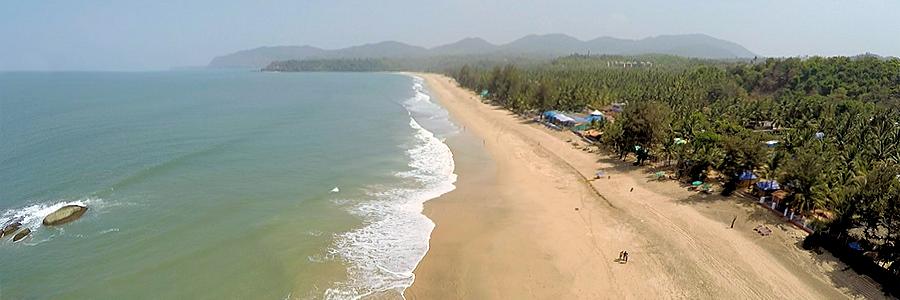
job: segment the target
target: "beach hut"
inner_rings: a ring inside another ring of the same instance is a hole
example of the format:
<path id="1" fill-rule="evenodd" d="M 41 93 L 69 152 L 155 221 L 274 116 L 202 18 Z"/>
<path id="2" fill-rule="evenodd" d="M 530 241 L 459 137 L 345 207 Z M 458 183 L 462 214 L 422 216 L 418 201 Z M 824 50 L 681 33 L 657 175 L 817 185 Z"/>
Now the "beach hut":
<path id="1" fill-rule="evenodd" d="M 548 120 L 550 120 L 560 112 L 553 110 L 549 111 L 545 111 L 542 115 L 543 119 Z"/>
<path id="2" fill-rule="evenodd" d="M 782 203 L 783 200 L 788 197 L 788 192 L 783 190 L 777 190 L 772 193 L 772 200 L 777 203 Z"/>
<path id="3" fill-rule="evenodd" d="M 746 170 L 741 173 L 738 176 L 739 181 L 741 182 L 741 186 L 745 188 L 749 187 L 753 180 L 755 180 L 759 177 L 750 171 Z"/>
<path id="4" fill-rule="evenodd" d="M 561 113 L 558 113 L 552 117 L 552 121 L 553 119 L 557 124 L 565 126 L 572 126 L 576 124 L 577 123 L 575 119 L 566 115 Z"/>
<path id="5" fill-rule="evenodd" d="M 602 113 L 598 110 L 594 110 L 585 118 L 587 122 L 592 122 L 597 121 L 599 122 L 604 120 L 604 117 Z"/>
<path id="6" fill-rule="evenodd" d="M 774 180 L 767 180 L 765 181 L 760 181 L 755 184 L 755 188 L 757 192 L 761 193 L 761 196 L 767 195 L 771 193 L 780 189 L 780 186 L 778 182 Z"/>

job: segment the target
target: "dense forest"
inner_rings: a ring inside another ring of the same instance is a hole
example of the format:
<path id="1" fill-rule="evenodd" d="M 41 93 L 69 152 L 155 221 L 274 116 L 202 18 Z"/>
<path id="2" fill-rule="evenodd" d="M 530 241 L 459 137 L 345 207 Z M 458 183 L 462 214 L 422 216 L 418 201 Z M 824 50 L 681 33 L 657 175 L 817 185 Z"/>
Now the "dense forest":
<path id="1" fill-rule="evenodd" d="M 865 56 L 855 57 L 769 59 L 750 62 L 719 62 L 679 60 L 650 67 L 610 67 L 609 60 L 599 57 L 569 56 L 538 65 L 526 66 L 508 65 L 489 68 L 466 66 L 447 72 L 464 87 L 477 91 L 487 90 L 489 100 L 523 114 L 553 109 L 572 111 L 602 108 L 614 102 L 628 103 L 614 121 L 595 125 L 603 131 L 603 142 L 622 158 L 634 153 L 638 162 L 652 161 L 673 166 L 679 177 L 691 180 L 704 180 L 716 173 L 725 186 L 723 193 L 728 194 L 736 189 L 739 174 L 745 171 L 756 172 L 761 178 L 777 180 L 788 193 L 783 205 L 801 214 L 824 212 L 832 217 L 819 220 L 818 231 L 808 239 L 808 245 L 824 246 L 833 252 L 846 252 L 848 243 L 857 243 L 864 250 L 846 254 L 851 260 L 868 254 L 868 263 L 895 276 L 900 273 L 900 112 L 900 59 Z"/>

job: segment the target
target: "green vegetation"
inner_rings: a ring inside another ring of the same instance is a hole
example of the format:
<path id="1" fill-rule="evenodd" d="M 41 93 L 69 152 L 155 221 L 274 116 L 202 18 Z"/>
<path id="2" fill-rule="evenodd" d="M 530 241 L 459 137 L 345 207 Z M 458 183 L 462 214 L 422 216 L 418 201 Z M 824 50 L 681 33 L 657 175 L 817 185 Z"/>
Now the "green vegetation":
<path id="1" fill-rule="evenodd" d="M 609 67 L 610 57 L 569 56 L 537 65 L 508 65 L 489 68 L 466 66 L 447 72 L 463 86 L 476 91 L 488 90 L 490 100 L 519 113 L 529 113 L 552 109 L 578 111 L 601 108 L 615 102 L 627 103 L 625 110 L 605 125 L 603 141 L 622 157 L 634 153 L 639 165 L 647 160 L 673 162 L 678 176 L 703 181 L 713 169 L 722 175 L 726 194 L 735 191 L 740 171 L 753 170 L 763 178 L 778 180 L 789 194 L 783 204 L 793 211 L 812 217 L 814 212 L 826 212 L 834 217 L 821 219 L 816 237 L 819 244 L 840 252 L 851 242 L 858 242 L 879 267 L 895 276 L 900 273 L 900 191 L 900 110 L 900 59 L 882 59 L 873 57 L 795 58 L 747 62 L 719 62 L 661 57 L 672 61 L 648 67 Z M 765 141 L 778 141 L 777 147 L 766 147 Z M 676 138 L 689 142 L 675 143 Z"/>
<path id="2" fill-rule="evenodd" d="M 520 114 L 533 114 L 547 110 L 579 111 L 604 108 L 613 103 L 625 103 L 623 112 L 613 115 L 615 122 L 602 122 L 603 142 L 623 159 L 633 154 L 638 165 L 650 161 L 673 167 L 677 176 L 689 180 L 707 180 L 710 174 L 717 174 L 724 184 L 723 195 L 737 190 L 740 173 L 750 170 L 764 179 L 777 180 L 789 194 L 780 205 L 806 217 L 818 231 L 807 239 L 805 246 L 826 248 L 859 270 L 882 282 L 885 288 L 900 285 L 900 168 L 900 60 L 867 56 L 799 59 L 735 60 L 731 61 L 692 59 L 666 55 L 600 56 L 572 55 L 555 59 L 475 55 L 396 59 L 341 59 L 274 62 L 264 70 L 291 71 L 421 71 L 446 73 L 461 85 L 476 92 L 487 90 L 489 100 Z M 848 243 L 859 243 L 864 251 L 849 250 Z M 778 141 L 768 148 L 765 141 Z"/>
<path id="3" fill-rule="evenodd" d="M 514 61 L 519 66 L 529 66 L 544 63 L 549 59 L 531 56 L 469 55 L 453 56 L 418 57 L 400 58 L 349 58 L 293 60 L 273 61 L 261 71 L 298 72 L 364 72 L 387 71 L 406 71 L 443 72 L 466 64 L 480 68 L 489 68 L 506 64 Z"/>

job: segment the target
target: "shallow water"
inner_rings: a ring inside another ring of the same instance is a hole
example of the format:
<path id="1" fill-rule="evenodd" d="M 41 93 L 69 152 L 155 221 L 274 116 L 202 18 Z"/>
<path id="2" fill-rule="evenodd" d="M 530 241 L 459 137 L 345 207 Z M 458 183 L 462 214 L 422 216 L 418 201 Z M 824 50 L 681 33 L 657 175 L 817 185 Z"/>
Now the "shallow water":
<path id="1" fill-rule="evenodd" d="M 420 214 L 422 202 L 453 189 L 453 156 L 441 140 L 457 131 L 441 108 L 431 103 L 418 80 L 398 74 L 310 73 L 268 73 L 237 71 L 193 71 L 136 73 L 0 73 L 0 222 L 21 217 L 35 233 L 21 242 L 0 241 L 0 296 L 5 298 L 351 298 L 385 289 L 401 290 L 412 281 L 411 271 L 426 249 L 432 222 Z M 42 216 L 65 203 L 80 203 L 91 207 L 82 219 L 58 228 L 40 227 Z"/>

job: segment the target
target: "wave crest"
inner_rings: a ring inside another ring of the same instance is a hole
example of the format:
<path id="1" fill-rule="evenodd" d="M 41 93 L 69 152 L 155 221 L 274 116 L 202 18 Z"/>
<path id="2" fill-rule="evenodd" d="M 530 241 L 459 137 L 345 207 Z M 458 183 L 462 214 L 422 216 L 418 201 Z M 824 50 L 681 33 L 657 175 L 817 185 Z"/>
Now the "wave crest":
<path id="1" fill-rule="evenodd" d="M 413 271 L 428 249 L 430 236 L 435 224 L 422 213 L 425 202 L 455 189 L 456 175 L 452 152 L 446 144 L 411 117 L 409 125 L 415 132 L 415 144 L 406 151 L 409 161 L 410 170 L 397 173 L 397 177 L 403 179 L 403 183 L 379 192 L 369 192 L 371 199 L 351 208 L 351 213 L 361 217 L 365 223 L 362 227 L 336 236 L 335 245 L 329 253 L 348 262 L 348 281 L 337 284 L 325 292 L 325 299 L 357 299 L 380 292 L 395 291 L 400 294 L 415 281 Z M 410 113 L 422 111 L 422 105 L 435 105 L 424 91 L 421 78 L 414 77 L 415 96 L 404 103 Z M 426 118 L 434 115 L 429 113 Z"/>

